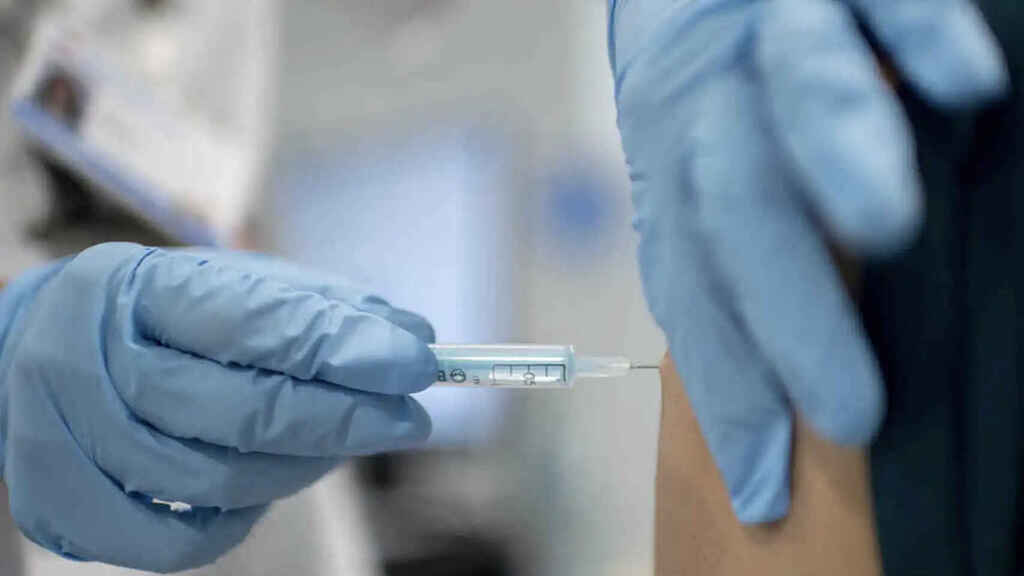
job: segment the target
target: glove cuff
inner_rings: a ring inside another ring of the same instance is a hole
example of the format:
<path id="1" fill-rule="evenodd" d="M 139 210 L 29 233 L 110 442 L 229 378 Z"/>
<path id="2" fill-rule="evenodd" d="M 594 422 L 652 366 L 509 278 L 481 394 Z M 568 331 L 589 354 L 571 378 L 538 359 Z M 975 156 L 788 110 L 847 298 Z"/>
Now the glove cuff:
<path id="1" fill-rule="evenodd" d="M 0 290 L 0 479 L 3 478 L 7 429 L 8 384 L 6 378 L 10 357 L 7 349 L 15 344 L 9 341 L 12 332 L 30 301 L 39 288 L 63 268 L 66 258 L 25 272 Z"/>

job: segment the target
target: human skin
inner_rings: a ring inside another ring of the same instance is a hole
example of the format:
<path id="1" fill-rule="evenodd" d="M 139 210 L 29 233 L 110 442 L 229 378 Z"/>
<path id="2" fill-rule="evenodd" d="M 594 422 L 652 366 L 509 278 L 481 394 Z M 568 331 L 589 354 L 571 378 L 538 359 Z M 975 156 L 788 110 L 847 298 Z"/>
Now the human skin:
<path id="1" fill-rule="evenodd" d="M 705 576 L 751 574 L 762 576 L 818 575 L 875 576 L 882 574 L 875 531 L 866 450 L 839 446 L 822 439 L 803 424 L 797 424 L 792 461 L 792 507 L 783 520 L 769 525 L 747 526 L 739 524 L 732 512 L 728 494 L 702 436 L 672 360 L 667 354 L 662 364 L 662 404 L 656 496 L 655 568 L 658 576 L 695 575 Z"/>

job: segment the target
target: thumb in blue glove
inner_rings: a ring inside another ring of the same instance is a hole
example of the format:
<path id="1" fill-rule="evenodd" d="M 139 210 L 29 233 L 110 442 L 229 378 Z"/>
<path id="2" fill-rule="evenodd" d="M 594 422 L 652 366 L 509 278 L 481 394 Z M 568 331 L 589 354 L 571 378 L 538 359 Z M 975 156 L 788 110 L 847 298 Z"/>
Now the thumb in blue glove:
<path id="1" fill-rule="evenodd" d="M 1008 87 L 1007 73 L 997 45 L 974 6 L 963 0 L 773 0 L 755 3 L 743 0 L 629 0 L 611 4 L 609 39 L 621 134 L 632 180 L 640 266 L 651 311 L 666 334 L 706 441 L 725 480 L 738 518 L 751 524 L 784 517 L 789 507 L 789 462 L 794 412 L 828 439 L 860 445 L 871 440 L 884 413 L 884 396 L 879 371 L 829 256 L 829 239 L 858 254 L 886 254 L 906 245 L 920 224 L 923 209 L 911 134 L 896 97 L 885 82 L 852 14 L 860 13 L 913 87 L 938 106 L 975 106 L 1000 96 Z"/>
<path id="2" fill-rule="evenodd" d="M 427 413 L 409 395 L 432 383 L 437 363 L 426 345 L 434 336 L 428 322 L 338 280 L 255 255 L 213 252 L 171 252 L 128 244 L 105 244 L 20 278 L 0 295 L 0 428 L 3 469 L 13 516 L 26 537 L 64 556 L 162 572 L 176 571 L 209 563 L 242 540 L 270 502 L 291 495 L 328 472 L 342 457 L 407 447 L 425 438 L 431 429 Z M 192 511 L 176 513 L 152 500 L 191 503 Z"/>

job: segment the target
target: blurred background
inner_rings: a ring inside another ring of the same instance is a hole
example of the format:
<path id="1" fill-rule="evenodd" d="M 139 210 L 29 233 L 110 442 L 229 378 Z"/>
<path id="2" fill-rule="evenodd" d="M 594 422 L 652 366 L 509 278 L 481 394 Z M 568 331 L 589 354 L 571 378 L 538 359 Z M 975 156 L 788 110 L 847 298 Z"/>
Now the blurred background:
<path id="1" fill-rule="evenodd" d="M 607 55 L 605 0 L 388 0 L 306 0 L 278 3 L 271 0 L 0 0 L 0 225 L 0 277 L 12 277 L 33 264 L 107 240 L 256 249 L 345 275 L 432 319 L 440 342 L 524 342 L 574 344 L 582 351 L 657 362 L 665 346 L 644 305 L 635 263 L 626 172 L 619 145 Z M 570 392 L 467 390 L 429 390 L 419 396 L 435 422 L 428 445 L 412 453 L 352 461 L 312 488 L 277 505 L 242 546 L 216 564 L 191 574 L 478 574 L 585 575 L 651 573 L 658 390 L 657 375 L 578 385 Z M 131 571 L 63 560 L 21 539 L 6 513 L 0 515 L 0 573 L 13 576 L 126 574 Z"/>

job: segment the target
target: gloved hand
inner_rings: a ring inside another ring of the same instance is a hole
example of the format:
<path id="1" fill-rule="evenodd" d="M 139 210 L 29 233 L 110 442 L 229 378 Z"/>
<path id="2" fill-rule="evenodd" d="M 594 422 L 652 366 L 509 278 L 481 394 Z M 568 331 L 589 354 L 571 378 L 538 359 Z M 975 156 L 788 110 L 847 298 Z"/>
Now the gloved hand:
<path id="1" fill-rule="evenodd" d="M 341 457 L 406 447 L 425 438 L 431 429 L 428 415 L 408 394 L 429 386 L 436 373 L 436 360 L 426 345 L 434 336 L 428 322 L 337 280 L 254 255 L 212 252 L 166 251 L 129 244 L 105 244 L 88 249 L 72 259 L 24 275 L 0 294 L 0 448 L 12 514 L 26 537 L 65 556 L 155 571 L 174 571 L 209 563 L 243 539 L 271 501 L 293 494 L 328 472 Z M 192 504 L 192 511 L 180 513 L 151 501 L 155 499 Z"/>
<path id="2" fill-rule="evenodd" d="M 884 413 L 884 396 L 878 369 L 829 255 L 828 240 L 858 254 L 881 255 L 906 245 L 920 224 L 923 204 L 909 126 L 852 14 L 859 13 L 910 85 L 937 106 L 966 107 L 996 98 L 1008 88 L 1007 72 L 998 48 L 975 6 L 963 0 L 622 0 L 612 2 L 608 45 L 615 79 L 619 126 L 632 180 L 640 267 L 650 308 L 666 335 L 703 433 L 728 488 L 736 515 L 748 524 L 784 517 L 789 507 L 789 460 L 794 412 L 825 437 L 841 443 L 860 444 L 870 441 Z"/>

